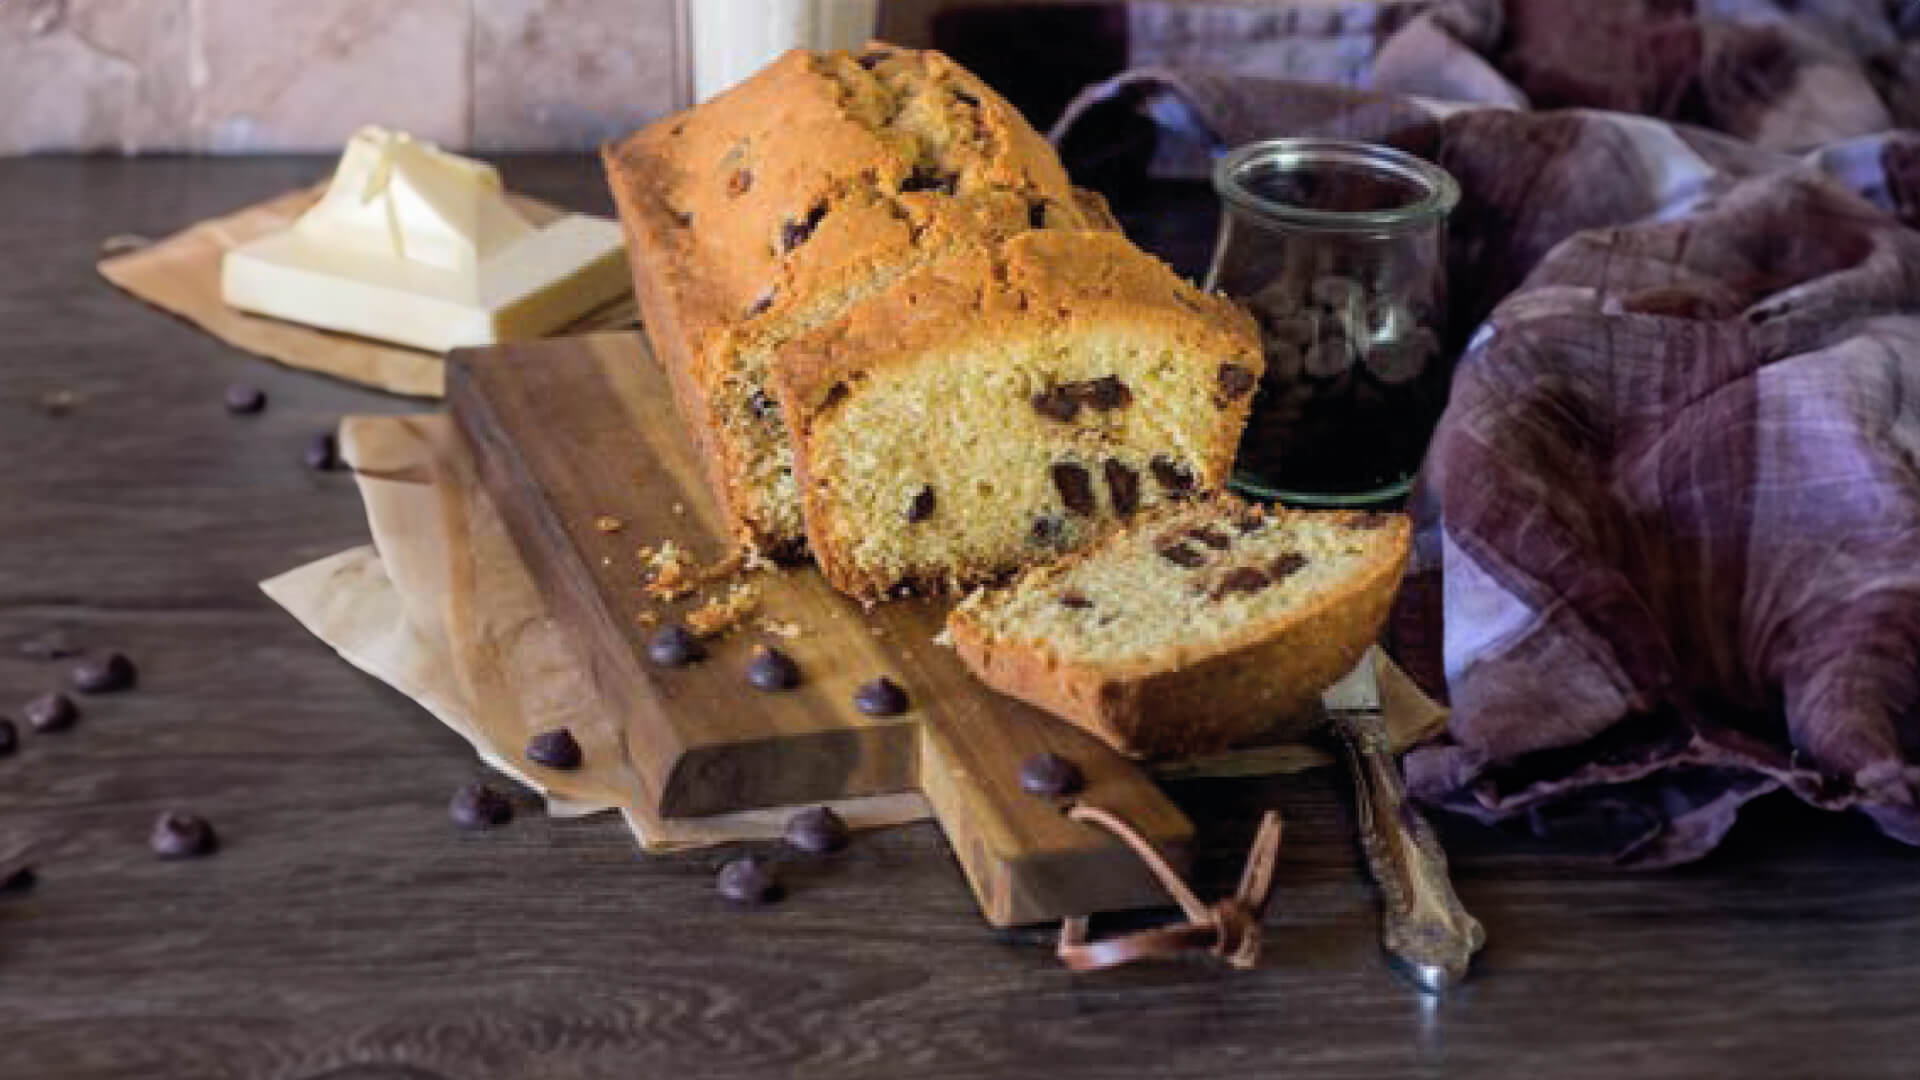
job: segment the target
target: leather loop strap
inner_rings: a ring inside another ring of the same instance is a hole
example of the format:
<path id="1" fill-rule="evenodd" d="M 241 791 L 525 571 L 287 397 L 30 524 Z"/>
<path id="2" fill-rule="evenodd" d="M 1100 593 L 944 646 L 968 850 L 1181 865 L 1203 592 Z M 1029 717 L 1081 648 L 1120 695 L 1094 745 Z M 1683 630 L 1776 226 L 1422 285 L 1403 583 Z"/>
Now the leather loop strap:
<path id="1" fill-rule="evenodd" d="M 1205 907 L 1152 843 L 1119 816 L 1098 807 L 1078 803 L 1067 812 L 1075 820 L 1104 827 L 1133 849 L 1187 915 L 1188 923 L 1151 929 L 1096 942 L 1087 941 L 1088 920 L 1083 916 L 1064 920 L 1056 954 L 1066 967 L 1078 971 L 1100 970 L 1150 958 L 1168 957 L 1184 951 L 1207 949 L 1238 969 L 1256 967 L 1262 947 L 1262 920 L 1273 882 L 1282 832 L 1281 817 L 1271 810 L 1263 816 L 1235 894 Z"/>

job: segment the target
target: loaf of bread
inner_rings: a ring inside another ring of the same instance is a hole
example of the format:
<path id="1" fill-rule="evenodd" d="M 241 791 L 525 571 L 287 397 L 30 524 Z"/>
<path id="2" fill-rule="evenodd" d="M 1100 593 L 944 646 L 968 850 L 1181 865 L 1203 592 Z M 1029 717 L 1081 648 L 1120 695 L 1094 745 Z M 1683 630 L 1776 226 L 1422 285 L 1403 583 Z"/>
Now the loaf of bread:
<path id="1" fill-rule="evenodd" d="M 605 149 L 605 164 L 625 229 L 646 331 L 673 382 L 678 406 L 708 464 L 710 483 L 740 539 L 773 556 L 794 556 L 804 551 L 801 509 L 783 417 L 767 384 L 768 365 L 783 343 L 839 319 L 850 305 L 960 248 L 977 248 L 1034 230 L 1113 230 L 1114 224 L 1097 197 L 1075 191 L 1047 143 L 998 95 L 939 53 L 877 48 L 860 54 L 792 52 L 714 101 L 671 117 Z"/>
<path id="2" fill-rule="evenodd" d="M 1114 232 L 1045 229 L 1024 232 L 1003 241 L 962 246 L 853 303 L 842 316 L 779 347 L 771 370 L 790 430 L 809 544 L 827 580 L 849 595 L 878 599 L 904 587 L 933 592 L 983 582 L 1083 546 L 1133 516 L 1224 485 L 1263 362 L 1251 319 L 1224 299 L 1202 293 Z"/>
<path id="3" fill-rule="evenodd" d="M 990 686 L 1068 719 L 1130 755 L 1160 759 L 1210 752 L 1263 735 L 1292 736 L 1312 722 L 1317 696 L 1354 666 L 1381 629 L 1408 555 L 1411 528 L 1403 515 L 1262 510 L 1222 496 L 1167 508 L 1112 534 L 1087 551 L 1030 570 L 1009 586 L 968 596 L 950 615 L 947 630 L 968 668 Z"/>

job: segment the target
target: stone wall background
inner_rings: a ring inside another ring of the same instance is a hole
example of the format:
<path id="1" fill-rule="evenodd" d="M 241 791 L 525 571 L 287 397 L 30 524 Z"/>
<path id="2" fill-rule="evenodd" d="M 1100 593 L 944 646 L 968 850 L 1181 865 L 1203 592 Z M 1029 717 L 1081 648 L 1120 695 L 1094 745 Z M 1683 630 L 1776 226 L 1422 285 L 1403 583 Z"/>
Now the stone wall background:
<path id="1" fill-rule="evenodd" d="M 681 40 L 686 0 L 0 0 L 0 155 L 56 151 L 254 153 L 333 150 L 363 124 L 382 123 L 457 149 L 489 151 L 587 149 L 686 105 L 688 81 Z M 1429 0 L 1061 0 L 1036 5 L 1019 0 L 884 0 L 879 36 L 905 45 L 940 45 L 999 85 L 1043 125 L 1074 90 L 1127 64 L 1201 62 L 1209 67 L 1286 73 L 1329 81 L 1363 81 L 1378 12 Z"/>

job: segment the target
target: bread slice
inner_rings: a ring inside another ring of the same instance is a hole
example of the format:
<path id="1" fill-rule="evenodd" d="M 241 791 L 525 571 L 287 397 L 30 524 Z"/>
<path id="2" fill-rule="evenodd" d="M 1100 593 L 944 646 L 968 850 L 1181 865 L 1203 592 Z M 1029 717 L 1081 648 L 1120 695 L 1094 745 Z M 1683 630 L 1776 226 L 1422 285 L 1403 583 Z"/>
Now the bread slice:
<path id="1" fill-rule="evenodd" d="M 1224 485 L 1263 363 L 1257 331 L 1249 316 L 1221 297 L 1204 294 L 1115 233 L 1048 229 L 952 253 L 850 307 L 842 318 L 781 348 L 771 368 L 791 436 L 809 545 L 829 583 L 852 596 L 876 600 L 907 589 L 930 592 L 982 583 L 1083 546 L 1132 516 Z"/>
<path id="2" fill-rule="evenodd" d="M 877 47 L 864 53 L 794 51 L 707 104 L 665 119 L 605 149 L 604 161 L 628 245 L 646 332 L 672 383 L 678 408 L 699 446 L 711 485 L 738 538 L 771 556 L 797 556 L 804 551 L 802 519 L 787 433 L 765 377 L 771 350 L 791 338 L 832 321 L 850 305 L 961 244 L 992 242 L 1033 228 L 1117 229 L 1100 198 L 1073 188 L 1053 151 L 1009 103 L 938 52 Z"/>
<path id="3" fill-rule="evenodd" d="M 1261 735 L 1303 733 L 1318 695 L 1356 664 L 1386 619 L 1408 555 L 1411 525 L 1402 515 L 1352 512 L 1268 511 L 1224 496 L 1154 514 L 1080 554 L 1032 569 L 1008 587 L 972 594 L 951 613 L 947 630 L 966 666 L 991 687 L 1062 716 L 1133 757 L 1168 758 L 1211 752 Z"/>

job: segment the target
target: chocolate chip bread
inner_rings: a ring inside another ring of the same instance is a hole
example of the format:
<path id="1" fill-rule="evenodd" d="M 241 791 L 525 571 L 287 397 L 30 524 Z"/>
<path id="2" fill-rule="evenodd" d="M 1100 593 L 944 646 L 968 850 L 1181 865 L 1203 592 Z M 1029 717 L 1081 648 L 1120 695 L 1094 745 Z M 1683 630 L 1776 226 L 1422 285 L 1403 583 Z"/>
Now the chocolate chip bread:
<path id="1" fill-rule="evenodd" d="M 855 597 L 880 598 L 903 586 L 933 591 L 979 583 L 1082 546 L 1136 515 L 1224 484 L 1263 361 L 1251 318 L 1220 297 L 1204 294 L 1113 232 L 1048 230 L 955 250 L 851 305 L 840 318 L 780 347 L 772 371 L 793 441 L 807 533 L 814 555 L 831 584 Z"/>
<path id="2" fill-rule="evenodd" d="M 741 540 L 773 555 L 792 556 L 804 549 L 802 515 L 783 418 L 766 383 L 771 356 L 784 342 L 840 318 L 849 305 L 960 247 L 977 247 L 1033 230 L 1116 228 L 1098 197 L 1074 190 L 1050 147 L 1003 99 L 939 53 L 877 48 L 862 54 L 791 52 L 742 85 L 699 107 L 666 119 L 605 150 L 604 159 L 624 226 L 647 334 L 671 376 L 679 409 L 699 444 L 713 488 Z"/>
<path id="3" fill-rule="evenodd" d="M 1160 758 L 1204 753 L 1310 721 L 1315 698 L 1354 665 L 1379 632 L 1409 553 L 1410 527 L 1404 516 L 1347 512 L 1265 511 L 1224 496 L 1158 511 L 1086 551 L 1031 570 L 1007 588 L 973 594 L 952 611 L 947 625 L 954 645 L 971 671 L 994 688 L 1066 718 L 1133 756 Z"/>

